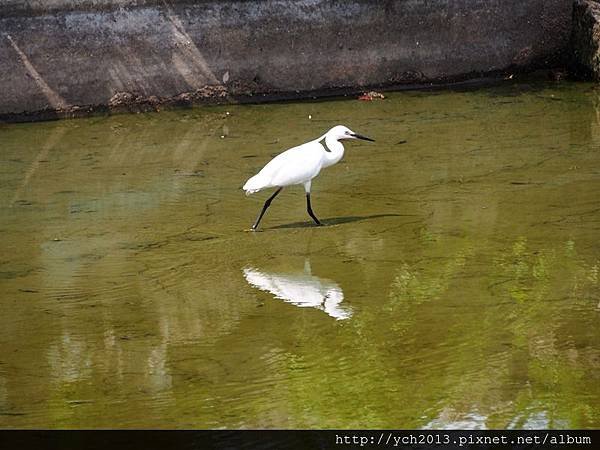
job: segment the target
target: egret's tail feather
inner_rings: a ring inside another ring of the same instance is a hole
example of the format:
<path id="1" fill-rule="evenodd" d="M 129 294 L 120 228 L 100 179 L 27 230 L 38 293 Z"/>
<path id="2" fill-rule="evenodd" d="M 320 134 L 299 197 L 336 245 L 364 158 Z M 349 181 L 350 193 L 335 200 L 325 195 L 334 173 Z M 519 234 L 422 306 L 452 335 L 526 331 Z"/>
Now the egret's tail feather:
<path id="1" fill-rule="evenodd" d="M 242 189 L 246 191 L 246 195 L 249 195 L 258 192 L 265 187 L 265 185 L 261 179 L 258 174 L 249 179 L 244 185 Z"/>

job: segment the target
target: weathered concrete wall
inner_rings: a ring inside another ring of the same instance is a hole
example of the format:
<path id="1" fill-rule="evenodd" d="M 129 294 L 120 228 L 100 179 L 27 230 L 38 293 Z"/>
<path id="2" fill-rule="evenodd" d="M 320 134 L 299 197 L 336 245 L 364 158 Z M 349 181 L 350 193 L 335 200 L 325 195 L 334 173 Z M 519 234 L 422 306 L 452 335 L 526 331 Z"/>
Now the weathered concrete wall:
<path id="1" fill-rule="evenodd" d="M 591 78 L 600 81 L 600 3 L 596 1 L 586 0 L 576 0 L 574 4 L 573 13 L 572 42 L 572 66 L 582 78 Z"/>
<path id="2" fill-rule="evenodd" d="M 43 110 L 68 112 L 89 107 L 139 103 L 184 102 L 278 93 L 304 93 L 335 88 L 449 80 L 508 69 L 525 69 L 556 64 L 569 40 L 572 2 L 568 0 L 351 0 L 344 1 L 302 0 L 191 1 L 178 0 L 4 0 L 0 4 L 0 117 Z"/>

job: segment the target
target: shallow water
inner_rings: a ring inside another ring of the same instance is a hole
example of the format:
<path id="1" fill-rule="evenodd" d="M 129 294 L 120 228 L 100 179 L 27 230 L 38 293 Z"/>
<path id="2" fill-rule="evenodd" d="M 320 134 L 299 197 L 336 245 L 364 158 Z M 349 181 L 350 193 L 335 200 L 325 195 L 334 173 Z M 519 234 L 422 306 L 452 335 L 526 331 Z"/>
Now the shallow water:
<path id="1" fill-rule="evenodd" d="M 410 92 L 390 94 L 386 100 L 367 102 L 353 100 L 224 107 L 44 123 L 0 126 L 0 427 L 303 428 L 486 428 L 600 428 L 600 205 L 600 91 L 589 84 L 546 84 L 515 84 L 469 91 Z M 239 187 L 278 151 L 313 138 L 339 122 L 376 139 L 376 143 L 350 142 L 343 162 L 322 172 L 313 185 L 313 209 L 329 225 L 313 228 L 306 213 L 302 187 L 283 190 L 263 220 L 263 233 L 246 233 L 268 193 L 245 197 Z"/>

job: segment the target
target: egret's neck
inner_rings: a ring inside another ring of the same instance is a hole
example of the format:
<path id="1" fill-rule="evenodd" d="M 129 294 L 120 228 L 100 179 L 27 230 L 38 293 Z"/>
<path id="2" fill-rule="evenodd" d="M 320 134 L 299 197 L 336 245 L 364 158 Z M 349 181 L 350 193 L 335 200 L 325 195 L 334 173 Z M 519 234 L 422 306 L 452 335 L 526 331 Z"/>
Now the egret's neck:
<path id="1" fill-rule="evenodd" d="M 325 135 L 319 142 L 323 145 L 325 149 L 325 153 L 324 155 L 325 161 L 323 165 L 325 167 L 331 166 L 341 160 L 344 154 L 344 148 L 342 144 L 336 139 Z"/>

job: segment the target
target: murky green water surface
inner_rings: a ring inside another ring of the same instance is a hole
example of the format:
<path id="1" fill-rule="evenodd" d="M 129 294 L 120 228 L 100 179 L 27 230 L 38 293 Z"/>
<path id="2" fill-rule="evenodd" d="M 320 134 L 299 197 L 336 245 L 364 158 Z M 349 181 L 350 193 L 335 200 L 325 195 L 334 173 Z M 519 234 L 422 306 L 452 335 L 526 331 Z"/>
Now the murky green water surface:
<path id="1" fill-rule="evenodd" d="M 225 107 L 0 127 L 0 427 L 303 428 L 600 427 L 600 202 L 600 91 L 589 84 L 513 85 L 468 91 L 393 93 L 381 102 L 346 101 Z M 329 226 L 314 228 L 306 214 L 302 187 L 283 190 L 263 220 L 264 233 L 246 233 L 268 194 L 245 197 L 239 187 L 278 151 L 316 137 L 338 122 L 376 139 L 377 143 L 351 142 L 342 163 L 323 171 L 313 185 L 313 209 Z"/>

